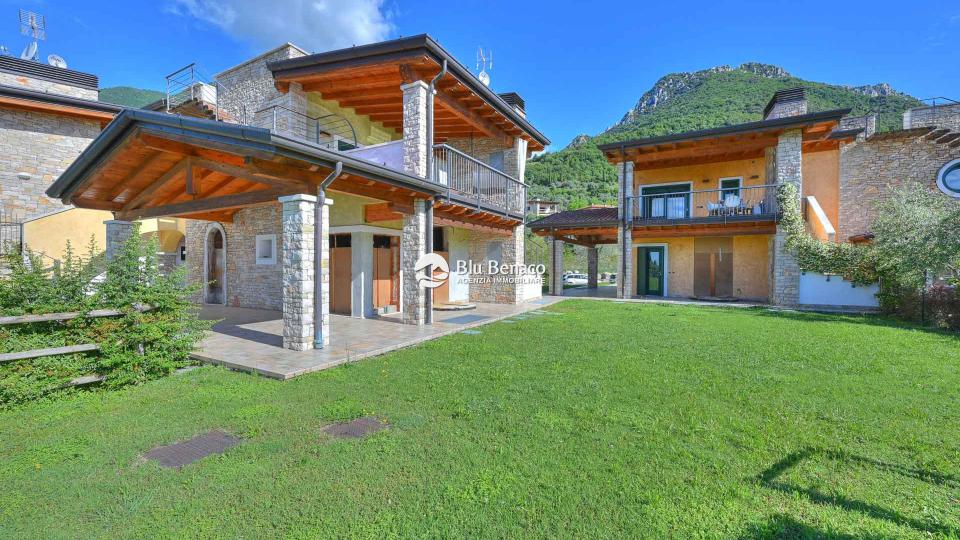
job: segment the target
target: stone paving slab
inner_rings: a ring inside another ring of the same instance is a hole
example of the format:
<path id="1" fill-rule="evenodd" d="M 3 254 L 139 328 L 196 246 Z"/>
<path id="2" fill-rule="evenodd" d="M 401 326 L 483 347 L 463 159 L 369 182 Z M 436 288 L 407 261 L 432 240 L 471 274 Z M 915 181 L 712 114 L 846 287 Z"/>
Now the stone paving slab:
<path id="1" fill-rule="evenodd" d="M 468 329 L 513 317 L 564 300 L 559 297 L 545 297 L 538 300 L 514 305 L 504 304 L 479 304 L 471 314 L 484 318 L 470 322 L 462 322 L 463 313 L 434 311 L 434 325 L 415 326 L 403 324 L 398 313 L 372 319 L 359 319 L 331 313 L 331 344 L 325 349 L 298 352 L 282 348 L 282 314 L 276 311 L 206 305 L 201 310 L 201 319 L 220 320 L 191 356 L 199 360 L 239 370 L 258 373 L 271 378 L 286 379 L 397 350 Z"/>

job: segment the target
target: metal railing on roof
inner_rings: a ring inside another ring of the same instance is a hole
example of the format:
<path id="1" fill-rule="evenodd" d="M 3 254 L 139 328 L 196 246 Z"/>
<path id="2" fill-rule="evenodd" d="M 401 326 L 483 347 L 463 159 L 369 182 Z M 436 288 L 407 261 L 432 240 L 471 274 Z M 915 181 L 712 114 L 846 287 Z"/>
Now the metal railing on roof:
<path id="1" fill-rule="evenodd" d="M 478 209 L 485 207 L 516 215 L 524 215 L 526 199 L 526 186 L 518 180 L 446 144 L 434 145 L 434 181 L 448 188 L 448 198 L 472 201 Z"/>
<path id="2" fill-rule="evenodd" d="M 220 120 L 221 115 L 219 100 L 224 93 L 222 85 L 213 78 L 205 75 L 196 63 L 192 63 L 172 73 L 166 77 L 166 111 L 170 113 L 180 106 L 191 101 L 211 105 L 216 120 Z"/>
<path id="3" fill-rule="evenodd" d="M 273 132 L 317 144 L 333 150 L 342 151 L 353 149 L 358 147 L 356 132 L 351 122 L 341 115 L 332 113 L 323 115 L 313 116 L 293 110 L 281 105 L 274 105 L 262 109 L 256 112 L 251 120 L 251 125 L 269 129 Z"/>

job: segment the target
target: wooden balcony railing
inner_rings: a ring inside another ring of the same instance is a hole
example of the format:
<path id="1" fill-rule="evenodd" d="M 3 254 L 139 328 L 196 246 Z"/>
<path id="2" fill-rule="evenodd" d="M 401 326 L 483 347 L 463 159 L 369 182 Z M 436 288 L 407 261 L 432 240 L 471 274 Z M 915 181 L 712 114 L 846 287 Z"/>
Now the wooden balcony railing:
<path id="1" fill-rule="evenodd" d="M 525 209 L 526 187 L 522 182 L 448 145 L 440 144 L 434 146 L 434 178 L 436 182 L 448 188 L 448 198 L 463 203 L 474 205 L 479 209 L 486 209 L 522 217 Z"/>
<path id="2" fill-rule="evenodd" d="M 682 222 L 710 222 L 768 220 L 776 220 L 779 215 L 777 200 L 777 188 L 773 185 L 765 185 L 697 191 L 681 191 L 666 193 L 643 194 L 629 198 L 627 206 L 627 217 L 635 223 L 650 225 L 663 224 L 674 224 Z"/>

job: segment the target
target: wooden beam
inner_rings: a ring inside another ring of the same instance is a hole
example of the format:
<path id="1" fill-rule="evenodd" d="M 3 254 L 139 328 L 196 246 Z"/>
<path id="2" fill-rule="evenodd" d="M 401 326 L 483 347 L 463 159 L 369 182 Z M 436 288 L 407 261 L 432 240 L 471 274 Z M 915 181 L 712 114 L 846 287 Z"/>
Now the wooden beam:
<path id="1" fill-rule="evenodd" d="M 68 116 L 99 121 L 102 128 L 114 118 L 114 113 L 87 109 L 80 107 L 36 101 L 25 99 L 10 97 L 0 97 L 0 107 L 11 108 L 41 112 L 64 116 Z"/>
<path id="2" fill-rule="evenodd" d="M 108 200 L 113 201 L 127 189 L 128 184 L 134 180 L 143 172 L 149 169 L 159 162 L 170 156 L 163 152 L 155 152 L 151 156 L 142 161 L 123 178 L 115 184 L 114 188 L 108 196 Z"/>
<path id="3" fill-rule="evenodd" d="M 213 211 L 245 207 L 274 201 L 281 196 L 297 193 L 294 189 L 288 191 L 269 189 L 195 200 L 159 206 L 128 210 L 119 213 L 118 219 L 129 221 L 157 217 L 206 213 Z"/>
<path id="4" fill-rule="evenodd" d="M 436 97 L 439 103 L 469 124 L 492 138 L 500 140 L 506 147 L 513 144 L 512 138 L 501 129 L 492 123 L 466 107 L 446 91 L 441 90 L 437 92 Z"/>
<path id="5" fill-rule="evenodd" d="M 380 203 L 378 204 L 368 204 L 364 206 L 364 220 L 367 222 L 372 222 L 393 221 L 403 219 L 403 214 L 394 210 L 391 206 L 391 203 Z"/>
<path id="6" fill-rule="evenodd" d="M 225 163 L 203 159 L 195 159 L 194 164 L 199 167 L 273 187 L 282 188 L 296 187 L 305 189 L 310 187 L 310 183 L 306 179 L 311 176 L 305 176 L 291 167 L 285 176 L 263 170 L 260 166 L 254 165 L 255 161 L 248 159 L 246 166 L 237 166 Z"/>
<path id="7" fill-rule="evenodd" d="M 498 227 L 476 223 L 455 217 L 434 214 L 434 226 L 450 226 L 507 236 L 512 235 L 513 227 Z"/>
<path id="8" fill-rule="evenodd" d="M 127 203 L 123 205 L 122 210 L 127 211 L 140 206 L 156 193 L 168 184 L 187 168 L 191 166 L 191 158 L 187 157 L 176 164 L 164 174 L 143 189 Z"/>

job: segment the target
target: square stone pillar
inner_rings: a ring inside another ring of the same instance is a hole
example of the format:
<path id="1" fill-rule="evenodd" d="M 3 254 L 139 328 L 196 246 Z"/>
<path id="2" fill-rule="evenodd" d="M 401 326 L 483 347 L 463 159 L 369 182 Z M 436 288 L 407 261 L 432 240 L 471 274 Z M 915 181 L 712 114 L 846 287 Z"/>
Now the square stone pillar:
<path id="1" fill-rule="evenodd" d="M 420 199 L 414 199 L 414 212 L 410 214 L 404 214 L 400 248 L 401 270 L 401 289 L 402 317 L 404 323 L 415 325 L 422 325 L 426 323 L 427 293 L 419 284 L 415 267 L 417 260 L 426 253 L 426 232 L 427 224 L 426 207 L 427 201 Z"/>
<path id="2" fill-rule="evenodd" d="M 634 213 L 634 164 L 631 160 L 616 164 L 618 176 L 618 216 L 620 220 L 618 227 L 618 256 L 619 262 L 616 282 L 618 298 L 631 298 L 634 294 L 632 224 Z"/>
<path id="3" fill-rule="evenodd" d="M 599 252 L 599 248 L 595 247 L 587 248 L 587 274 L 588 278 L 587 287 L 595 290 L 598 286 L 598 272 Z"/>
<path id="4" fill-rule="evenodd" d="M 422 81 L 415 81 L 407 84 L 401 85 L 403 114 L 403 161 L 404 171 L 410 174 L 424 178 L 427 176 L 427 152 L 432 151 L 428 148 L 427 131 L 427 115 L 428 85 Z"/>
<path id="5" fill-rule="evenodd" d="M 795 253 L 786 246 L 787 231 L 778 223 L 776 234 L 771 242 L 770 253 L 770 302 L 775 305 L 793 306 L 799 303 L 799 292 L 800 270 Z M 768 162 L 767 170 L 773 173 L 776 185 L 793 184 L 797 189 L 798 197 L 802 197 L 802 129 L 792 129 L 780 134 L 775 152 L 767 152 L 767 159 L 772 159 L 774 165 L 771 169 Z"/>
<path id="6" fill-rule="evenodd" d="M 106 239 L 105 254 L 107 261 L 112 260 L 126 242 L 132 235 L 134 231 L 134 222 L 115 220 L 109 220 L 104 222 L 106 229 Z"/>
<path id="7" fill-rule="evenodd" d="M 549 295 L 559 296 L 563 296 L 564 249 L 565 242 L 554 237 L 550 237 L 550 270 Z"/>
<path id="8" fill-rule="evenodd" d="M 282 208 L 281 222 L 282 236 L 282 279 L 283 347 L 300 351 L 313 349 L 314 311 L 313 302 L 316 285 L 319 284 L 320 294 L 327 296 L 323 304 L 328 307 L 329 277 L 324 271 L 315 282 L 314 275 L 314 239 L 315 221 L 314 214 L 317 198 L 310 195 L 298 194 L 279 198 Z M 322 268 L 329 270 L 329 256 L 328 245 L 321 246 Z M 322 325 L 327 313 L 322 312 L 318 315 Z M 329 340 L 328 328 L 323 328 L 324 339 Z"/>

